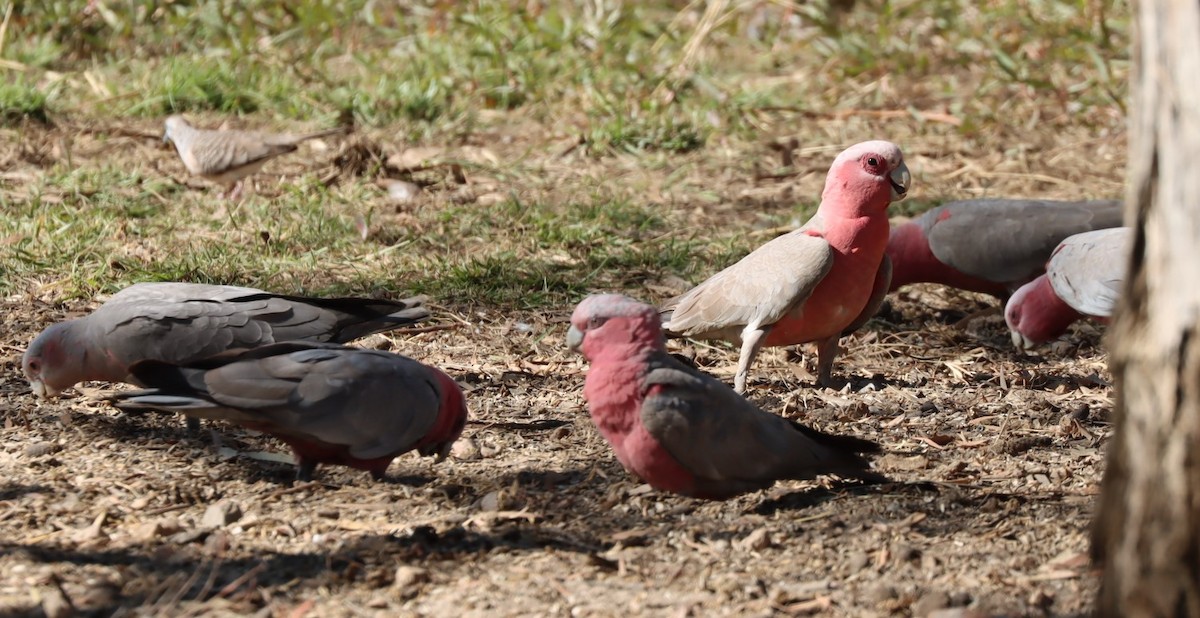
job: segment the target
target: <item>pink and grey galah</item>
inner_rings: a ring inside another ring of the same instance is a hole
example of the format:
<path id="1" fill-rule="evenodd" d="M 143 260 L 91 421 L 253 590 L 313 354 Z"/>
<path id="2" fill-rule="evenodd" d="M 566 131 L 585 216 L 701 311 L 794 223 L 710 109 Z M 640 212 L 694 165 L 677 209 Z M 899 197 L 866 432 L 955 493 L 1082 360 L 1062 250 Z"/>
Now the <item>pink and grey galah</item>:
<path id="1" fill-rule="evenodd" d="M 912 181 L 899 146 L 886 141 L 869 141 L 854 145 L 837 156 L 830 169 L 816 214 L 800 228 L 772 240 L 684 294 L 668 301 L 663 308 L 663 326 L 669 335 L 703 339 L 719 339 L 741 344 L 734 391 L 743 393 L 750 368 L 762 347 L 816 342 L 818 346 L 818 382 L 828 385 L 841 334 L 856 329 L 877 311 L 888 288 L 890 267 L 884 255 L 889 232 L 888 205 L 905 197 Z"/>
<path id="2" fill-rule="evenodd" d="M 34 393 L 40 396 L 54 395 L 82 381 L 130 382 L 129 366 L 141 359 L 185 363 L 233 349 L 247 349 L 283 341 L 305 341 L 343 343 L 375 333 L 387 331 L 425 319 L 430 315 L 420 296 L 396 301 L 353 298 L 326 299 L 279 295 L 244 287 L 169 282 L 136 284 L 121 290 L 90 315 L 50 326 L 31 342 L 23 356 L 22 367 Z"/>
<path id="3" fill-rule="evenodd" d="M 1009 300 L 1005 308 L 1005 318 L 1014 344 L 1018 349 L 1027 350 L 1062 335 L 1072 323 L 1087 316 L 1104 322 L 1111 316 L 1125 279 L 1132 240 L 1132 229 L 1121 227 L 1082 233 L 1067 238 L 1058 245 L 1046 265 L 1046 273 L 1018 289 Z"/>
<path id="4" fill-rule="evenodd" d="M 1006 298 L 1019 287 L 1043 273 L 1046 261 L 1059 242 L 1073 234 L 1120 226 L 1122 222 L 1122 202 L 1115 200 L 1105 200 L 1070 202 L 1045 200 L 1008 199 L 973 199 L 946 203 L 892 229 L 887 249 L 893 268 L 890 291 L 912 283 L 936 283 L 970 291 Z"/>
<path id="5" fill-rule="evenodd" d="M 879 451 L 878 444 L 858 438 L 826 434 L 760 409 L 723 383 L 681 362 L 667 353 L 658 312 L 654 307 L 615 293 L 587 297 L 574 309 L 567 338 L 568 346 L 584 355 L 590 363 L 583 392 L 593 421 L 626 469 L 656 489 L 698 498 L 723 499 L 765 488 L 782 479 L 810 479 L 825 473 L 870 481 L 885 481 L 860 454 Z"/>
<path id="6" fill-rule="evenodd" d="M 463 393 L 453 379 L 440 370 L 396 354 L 330 344 L 288 342 L 214 356 L 182 366 L 158 361 L 141 361 L 130 368 L 133 378 L 150 389 L 113 393 L 109 399 L 124 409 L 174 410 L 195 418 L 222 420 L 267 433 L 290 445 L 296 456 L 299 480 L 310 480 L 317 464 L 338 464 L 369 471 L 375 479 L 382 479 L 392 459 L 411 450 L 443 459 L 463 431 L 468 413 Z"/>

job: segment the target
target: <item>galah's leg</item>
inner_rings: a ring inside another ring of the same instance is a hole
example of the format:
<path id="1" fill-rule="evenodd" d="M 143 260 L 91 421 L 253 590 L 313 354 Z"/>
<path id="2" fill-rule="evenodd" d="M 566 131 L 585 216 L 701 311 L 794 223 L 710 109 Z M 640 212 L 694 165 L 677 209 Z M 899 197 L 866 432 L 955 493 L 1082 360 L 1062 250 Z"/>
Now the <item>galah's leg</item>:
<path id="1" fill-rule="evenodd" d="M 839 352 L 839 335 L 834 336 L 817 342 L 817 351 L 818 355 L 817 370 L 817 383 L 821 386 L 830 386 L 832 382 L 832 370 L 833 362 Z"/>
<path id="2" fill-rule="evenodd" d="M 739 394 L 744 393 L 748 372 L 762 346 L 763 339 L 769 328 L 747 326 L 742 335 L 742 342 L 737 371 L 735 375 L 734 390 Z"/>
<path id="3" fill-rule="evenodd" d="M 300 482 L 308 482 L 312 481 L 315 470 L 318 464 L 313 460 L 302 457 L 298 459 L 296 480 Z"/>
<path id="4" fill-rule="evenodd" d="M 189 433 L 194 435 L 198 433 L 200 429 L 200 422 L 198 418 L 191 417 L 185 416 L 186 427 Z"/>

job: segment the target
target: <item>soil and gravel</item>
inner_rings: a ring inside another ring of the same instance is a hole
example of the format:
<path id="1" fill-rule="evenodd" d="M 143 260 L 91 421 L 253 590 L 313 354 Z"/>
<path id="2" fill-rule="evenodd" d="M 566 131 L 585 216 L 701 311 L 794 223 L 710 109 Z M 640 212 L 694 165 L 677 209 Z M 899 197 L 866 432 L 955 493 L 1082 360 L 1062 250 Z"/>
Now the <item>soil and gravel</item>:
<path id="1" fill-rule="evenodd" d="M 102 299 L 61 301 L 54 288 L 29 287 L 0 300 L 0 616 L 130 615 L 397 616 L 767 616 L 771 615 L 898 616 L 1078 615 L 1088 613 L 1097 583 L 1087 559 L 1088 537 L 1110 424 L 1112 390 L 1098 325 L 1079 323 L 1065 339 L 1031 356 L 1015 352 L 994 301 L 933 286 L 915 286 L 892 295 L 884 312 L 863 331 L 847 339 L 835 371 L 848 381 L 842 390 L 815 388 L 809 349 L 765 351 L 752 374 L 749 396 L 765 408 L 821 429 L 871 438 L 885 447 L 875 466 L 897 482 L 866 487 L 824 482 L 788 482 L 726 502 L 705 502 L 655 492 L 623 471 L 589 420 L 581 394 L 586 364 L 563 345 L 569 306 L 519 312 L 501 307 L 435 305 L 434 327 L 371 337 L 358 344 L 408 354 L 446 369 L 467 390 L 473 418 L 450 458 L 438 465 L 410 454 L 395 461 L 385 483 L 348 468 L 323 467 L 314 482 L 296 485 L 288 451 L 273 439 L 234 427 L 213 424 L 190 436 L 177 416 L 120 414 L 99 401 L 108 384 L 86 384 L 59 400 L 37 401 L 20 374 L 19 357 L 28 341 L 46 325 L 93 309 Z M 1021 156 L 895 126 L 925 196 L 1020 195 L 1063 197 L 1118 194 L 1121 143 L 1084 129 L 1029 143 Z M 748 230 L 758 213 L 792 210 L 799 195 L 818 195 L 827 160 L 816 154 L 805 172 L 781 179 L 749 180 L 750 159 L 776 157 L 765 143 L 725 152 L 719 144 L 685 161 L 707 160 L 688 189 L 717 196 L 699 203 L 648 189 L 644 197 L 707 228 L 721 222 Z M 640 186 L 673 173 L 623 157 L 581 158 L 546 162 L 547 176 L 608 178 Z M 737 353 L 727 345 L 673 344 L 719 378 L 731 379 Z M 626 291 L 651 301 L 667 296 L 675 281 L 647 281 Z M 179 172 L 167 151 L 132 149 L 157 167 Z M 882 134 L 851 119 L 829 132 Z M 530 149 L 519 141 L 498 155 L 502 162 Z M 432 195 L 422 208 L 436 208 L 451 197 Z M 42 174 L 38 165 L 25 163 L 22 174 Z M 104 157 L 131 151 L 114 145 Z"/>

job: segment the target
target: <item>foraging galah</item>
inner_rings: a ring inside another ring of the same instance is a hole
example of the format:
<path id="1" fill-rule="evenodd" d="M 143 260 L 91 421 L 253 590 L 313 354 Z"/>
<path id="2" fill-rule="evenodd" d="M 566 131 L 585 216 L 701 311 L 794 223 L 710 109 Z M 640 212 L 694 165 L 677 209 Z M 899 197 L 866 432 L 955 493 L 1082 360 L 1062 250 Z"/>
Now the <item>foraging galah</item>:
<path id="1" fill-rule="evenodd" d="M 663 309 L 663 326 L 669 335 L 705 339 L 721 339 L 741 344 L 734 391 L 743 393 L 749 369 L 762 346 L 783 346 L 809 342 L 818 343 L 818 382 L 828 385 L 840 335 L 850 326 L 860 324 L 877 310 L 888 285 L 883 257 L 889 230 L 887 208 L 892 201 L 903 199 L 909 189 L 910 175 L 899 146 L 885 141 L 868 141 L 853 146 L 840 153 L 831 166 L 816 214 L 800 228 L 772 240 L 688 292 L 667 302 Z"/>
<path id="2" fill-rule="evenodd" d="M 310 480 L 317 464 L 340 464 L 370 472 L 374 479 L 382 479 L 392 459 L 411 450 L 443 460 L 464 429 L 468 414 L 464 396 L 456 382 L 442 371 L 397 354 L 330 344 L 290 342 L 222 354 L 182 366 L 156 361 L 141 361 L 130 368 L 135 379 L 150 389 L 114 393 L 109 399 L 122 409 L 173 410 L 195 418 L 223 420 L 270 434 L 290 445 L 296 456 L 299 480 Z"/>
<path id="3" fill-rule="evenodd" d="M 892 229 L 887 249 L 893 265 L 890 291 L 914 283 L 931 282 L 1005 298 L 1018 288 L 1041 274 L 1052 251 L 1066 237 L 1087 231 L 1116 227 L 1122 225 L 1122 202 L 1115 200 L 1068 202 L 1045 200 L 999 199 L 974 199 L 946 203 Z"/>
<path id="4" fill-rule="evenodd" d="M 864 439 L 826 434 L 762 410 L 723 383 L 669 356 L 656 308 L 615 293 L 586 297 L 574 310 L 567 338 L 569 347 L 582 353 L 590 363 L 583 392 L 592 419 L 626 469 L 656 489 L 698 498 L 723 499 L 765 488 L 782 479 L 811 479 L 822 473 L 872 481 L 886 481 L 858 453 L 878 452 L 878 445 Z"/>
<path id="5" fill-rule="evenodd" d="M 347 131 L 349 127 L 339 127 L 306 134 L 278 134 L 218 129 L 214 130 L 196 129 L 182 115 L 172 115 L 166 119 L 163 139 L 173 143 L 186 168 L 192 174 L 226 186 L 228 197 L 235 197 L 243 179 L 257 172 L 271 159 L 297 150 L 299 144 L 304 141 Z"/>
<path id="6" fill-rule="evenodd" d="M 1046 273 L 1018 289 L 1009 300 L 1005 308 L 1005 318 L 1014 344 L 1018 349 L 1027 350 L 1062 335 L 1072 323 L 1084 317 L 1093 317 L 1105 322 L 1111 316 L 1126 275 L 1128 258 L 1132 241 L 1132 229 L 1120 227 L 1073 235 L 1059 243 L 1046 266 Z"/>
<path id="7" fill-rule="evenodd" d="M 293 340 L 340 343 L 417 322 L 430 316 L 421 296 L 395 301 L 354 298 L 325 299 L 280 295 L 243 287 L 167 282 L 163 283 L 141 283 L 125 288 L 88 316 L 51 325 L 30 343 L 21 365 L 34 393 L 41 397 L 55 395 L 79 382 L 91 380 L 118 382 L 129 381 L 129 366 L 140 360 L 160 360 L 175 363 L 186 363 L 232 349 L 247 349 L 273 343 Z"/>

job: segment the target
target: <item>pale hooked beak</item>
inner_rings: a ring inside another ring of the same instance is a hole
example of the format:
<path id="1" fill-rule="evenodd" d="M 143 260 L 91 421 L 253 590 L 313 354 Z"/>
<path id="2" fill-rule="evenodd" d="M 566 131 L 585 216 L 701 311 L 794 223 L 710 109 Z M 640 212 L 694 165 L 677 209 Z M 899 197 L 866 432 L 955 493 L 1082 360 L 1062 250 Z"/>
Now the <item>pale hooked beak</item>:
<path id="1" fill-rule="evenodd" d="M 900 201 L 906 197 L 908 191 L 911 186 L 911 175 L 905 163 L 902 160 L 899 165 L 889 173 L 889 181 L 891 185 L 891 197 L 893 202 Z"/>
<path id="2" fill-rule="evenodd" d="M 566 339 L 568 348 L 575 352 L 580 352 L 580 347 L 583 341 L 584 333 L 578 329 L 573 325 L 571 325 L 568 331 Z"/>
<path id="3" fill-rule="evenodd" d="M 62 392 L 46 385 L 40 380 L 30 380 L 30 387 L 33 393 L 40 399 L 45 399 L 57 396 Z"/>
<path id="4" fill-rule="evenodd" d="M 1033 349 L 1037 344 L 1023 335 L 1023 334 L 1015 330 L 1010 330 L 1011 339 L 1017 350 L 1024 352 Z"/>

